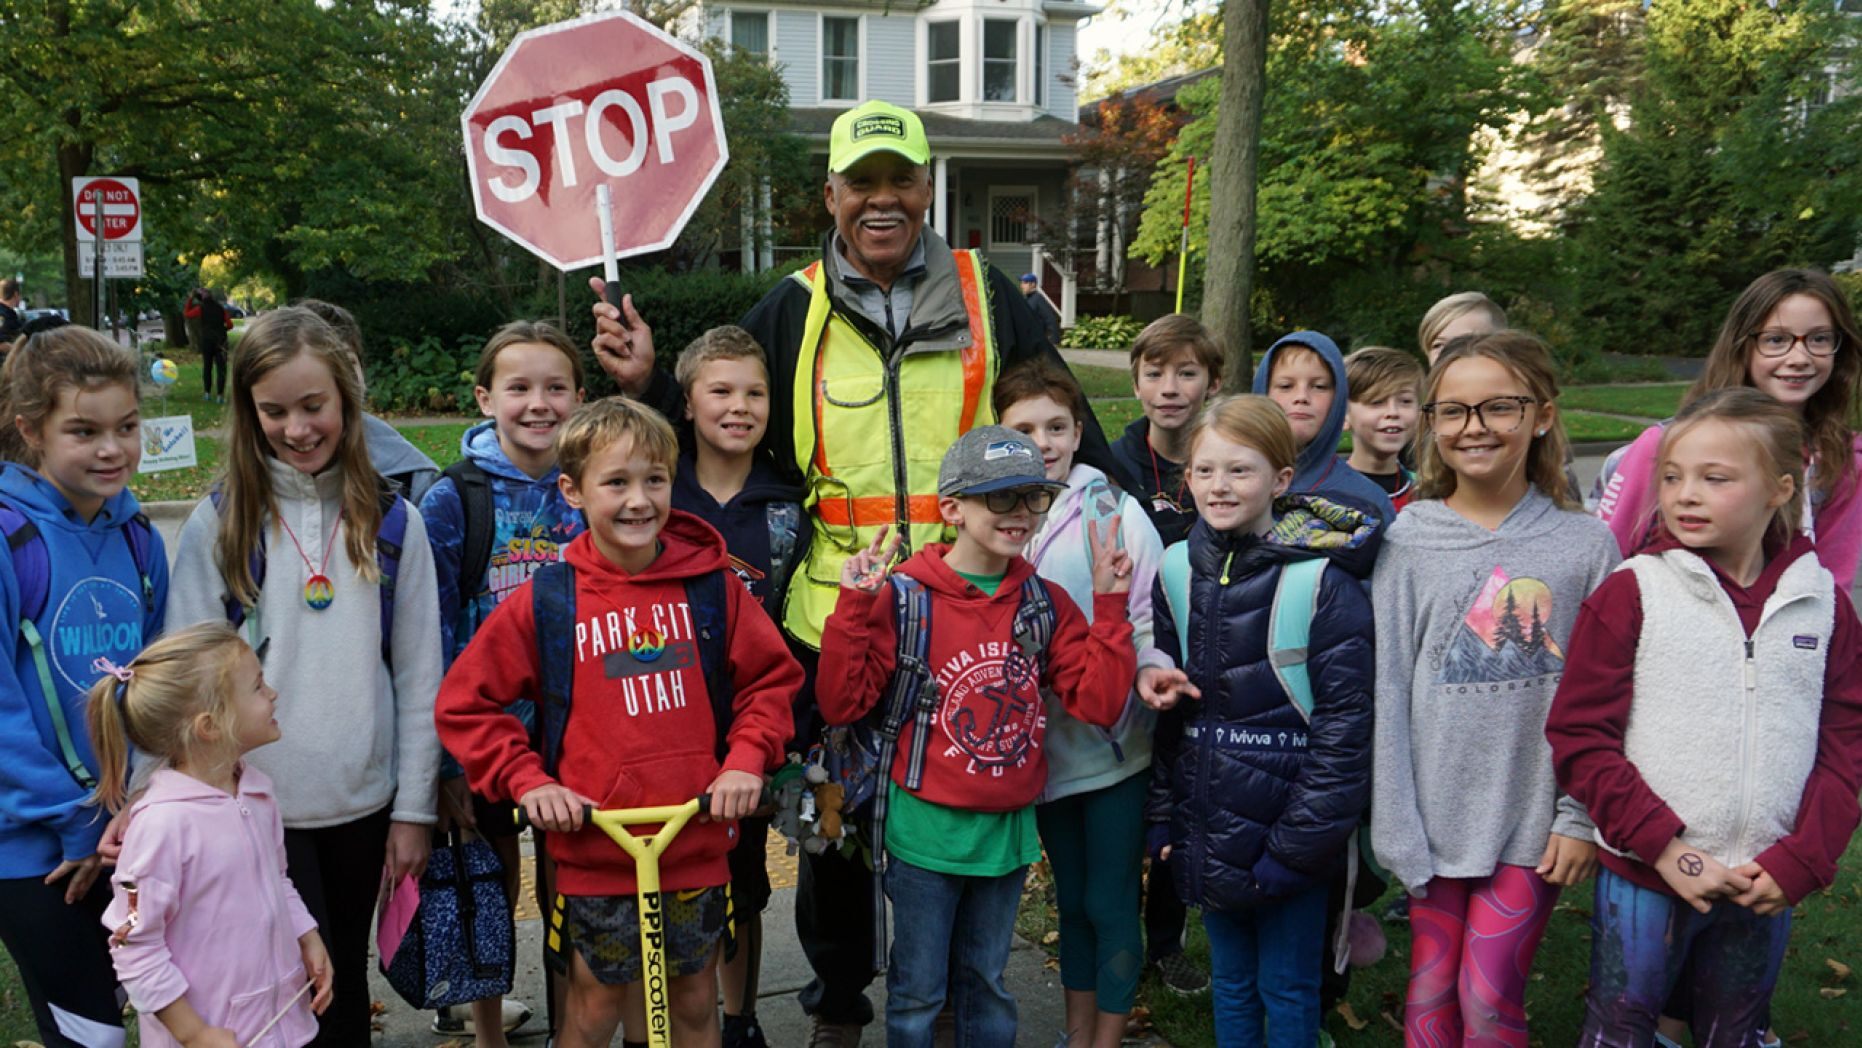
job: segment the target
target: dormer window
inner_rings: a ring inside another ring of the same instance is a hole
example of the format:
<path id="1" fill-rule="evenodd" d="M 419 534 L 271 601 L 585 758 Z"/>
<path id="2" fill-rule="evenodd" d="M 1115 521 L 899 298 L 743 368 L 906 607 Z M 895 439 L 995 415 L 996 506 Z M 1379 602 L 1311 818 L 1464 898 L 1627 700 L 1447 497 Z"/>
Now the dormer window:
<path id="1" fill-rule="evenodd" d="M 1018 57 L 1018 21 L 1005 19 L 985 19 L 983 23 L 982 100 L 990 102 L 1017 102 Z"/>
<path id="2" fill-rule="evenodd" d="M 821 95 L 823 101 L 853 102 L 860 100 L 860 54 L 859 47 L 860 29 L 858 17 L 844 17 L 824 16 L 822 20 L 822 68 Z"/>
<path id="3" fill-rule="evenodd" d="M 958 21 L 931 22 L 926 25 L 927 99 L 928 103 L 955 102 L 960 101 L 961 87 L 961 27 Z"/>
<path id="4" fill-rule="evenodd" d="M 729 42 L 759 58 L 767 58 L 769 50 L 769 33 L 770 13 L 761 11 L 731 11 L 729 25 Z"/>

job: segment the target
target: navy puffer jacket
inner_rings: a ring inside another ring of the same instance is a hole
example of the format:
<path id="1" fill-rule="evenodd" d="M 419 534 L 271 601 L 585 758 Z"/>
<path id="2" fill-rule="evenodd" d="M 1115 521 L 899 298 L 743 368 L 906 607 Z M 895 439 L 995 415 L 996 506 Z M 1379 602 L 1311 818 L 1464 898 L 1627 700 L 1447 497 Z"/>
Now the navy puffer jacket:
<path id="1" fill-rule="evenodd" d="M 1290 496 L 1275 502 L 1276 529 L 1266 537 L 1215 532 L 1199 519 L 1189 534 L 1190 612 L 1187 660 L 1179 656 L 1177 627 L 1160 576 L 1154 595 L 1155 645 L 1184 668 L 1201 693 L 1160 717 L 1147 819 L 1169 825 L 1170 866 L 1184 902 L 1219 911 L 1242 909 L 1319 884 L 1337 867 L 1369 801 L 1373 710 L 1373 619 L 1363 580 L 1370 575 L 1383 524 L 1371 510 L 1313 496 Z M 1310 724 L 1284 691 L 1268 661 L 1269 619 L 1281 567 L 1292 559 L 1327 558 L 1311 628 L 1307 665 L 1315 698 Z"/>

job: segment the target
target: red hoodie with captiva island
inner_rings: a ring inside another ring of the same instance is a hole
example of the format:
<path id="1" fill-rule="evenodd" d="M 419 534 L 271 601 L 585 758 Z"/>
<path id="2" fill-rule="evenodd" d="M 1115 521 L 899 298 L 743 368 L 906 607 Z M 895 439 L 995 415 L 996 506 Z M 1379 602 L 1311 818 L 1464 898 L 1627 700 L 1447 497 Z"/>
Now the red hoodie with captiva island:
<path id="1" fill-rule="evenodd" d="M 1015 674 L 1013 623 L 1023 583 L 1035 570 L 1025 558 L 1014 557 L 993 596 L 974 586 L 944 562 L 947 546 L 933 543 L 895 569 L 923 583 L 930 595 L 929 663 L 940 695 L 919 798 L 961 811 L 1012 812 L 1033 803 L 1045 784 L 1045 704 L 1033 676 Z M 1055 626 L 1039 685 L 1052 690 L 1074 717 L 1105 728 L 1118 723 L 1135 677 L 1135 657 L 1124 593 L 1096 595 L 1092 626 L 1060 586 L 1046 587 L 1055 611 Z M 856 721 L 882 699 L 896 664 L 896 632 L 890 586 L 872 594 L 843 588 L 835 610 L 825 625 L 816 690 L 823 716 L 832 724 Z M 909 719 L 898 738 L 898 753 L 910 753 L 916 729 Z M 894 761 L 893 779 L 905 785 L 907 760 Z"/>

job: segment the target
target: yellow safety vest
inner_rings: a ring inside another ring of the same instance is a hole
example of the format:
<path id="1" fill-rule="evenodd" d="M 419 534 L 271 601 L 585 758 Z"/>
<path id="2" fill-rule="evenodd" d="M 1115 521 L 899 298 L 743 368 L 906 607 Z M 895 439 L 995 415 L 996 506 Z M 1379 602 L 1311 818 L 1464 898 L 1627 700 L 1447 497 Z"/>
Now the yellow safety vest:
<path id="1" fill-rule="evenodd" d="M 905 347 L 890 360 L 855 326 L 832 310 L 826 276 L 819 261 L 793 276 L 811 290 L 792 392 L 797 456 L 805 456 L 806 505 L 813 523 L 809 545 L 789 587 L 784 606 L 784 626 L 795 638 L 818 649 L 825 621 L 838 600 L 840 569 L 847 558 L 870 543 L 882 525 L 906 533 L 905 553 L 949 536 L 937 506 L 937 478 L 943 455 L 956 439 L 975 425 L 993 423 L 992 388 L 999 364 L 986 297 L 987 265 L 974 250 L 951 251 L 968 321 L 968 337 L 957 346 Z"/>

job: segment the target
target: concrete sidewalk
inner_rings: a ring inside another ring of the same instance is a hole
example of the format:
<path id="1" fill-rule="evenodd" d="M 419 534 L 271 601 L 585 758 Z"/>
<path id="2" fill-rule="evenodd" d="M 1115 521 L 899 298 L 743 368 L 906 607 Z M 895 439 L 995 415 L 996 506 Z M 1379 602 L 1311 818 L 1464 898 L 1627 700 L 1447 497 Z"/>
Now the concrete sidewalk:
<path id="1" fill-rule="evenodd" d="M 795 888 L 776 889 L 765 915 L 765 937 L 758 1012 L 771 1048 L 798 1048 L 807 1044 L 810 1026 L 795 997 L 811 976 L 792 924 Z M 1045 968 L 1046 953 L 1018 937 L 1007 970 L 1007 982 L 1020 1004 L 1018 1047 L 1053 1048 L 1064 1023 L 1063 997 L 1056 972 Z M 514 1039 L 514 1043 L 541 1047 L 544 1027 L 544 984 L 542 968 L 542 921 L 534 918 L 518 922 L 518 962 L 513 995 L 531 1005 L 537 1015 Z M 386 1006 L 374 1044 L 383 1048 L 440 1048 L 447 1041 L 430 1033 L 431 1013 L 415 1012 L 395 995 L 371 964 L 372 998 Z M 867 1027 L 861 1044 L 869 1046 L 884 1045 L 883 1019 Z M 882 977 L 869 992 L 877 1014 L 883 1016 L 885 994 Z M 458 1042 L 469 1048 L 469 1038 Z M 1163 1045 L 1155 1040 L 1141 1043 Z"/>

